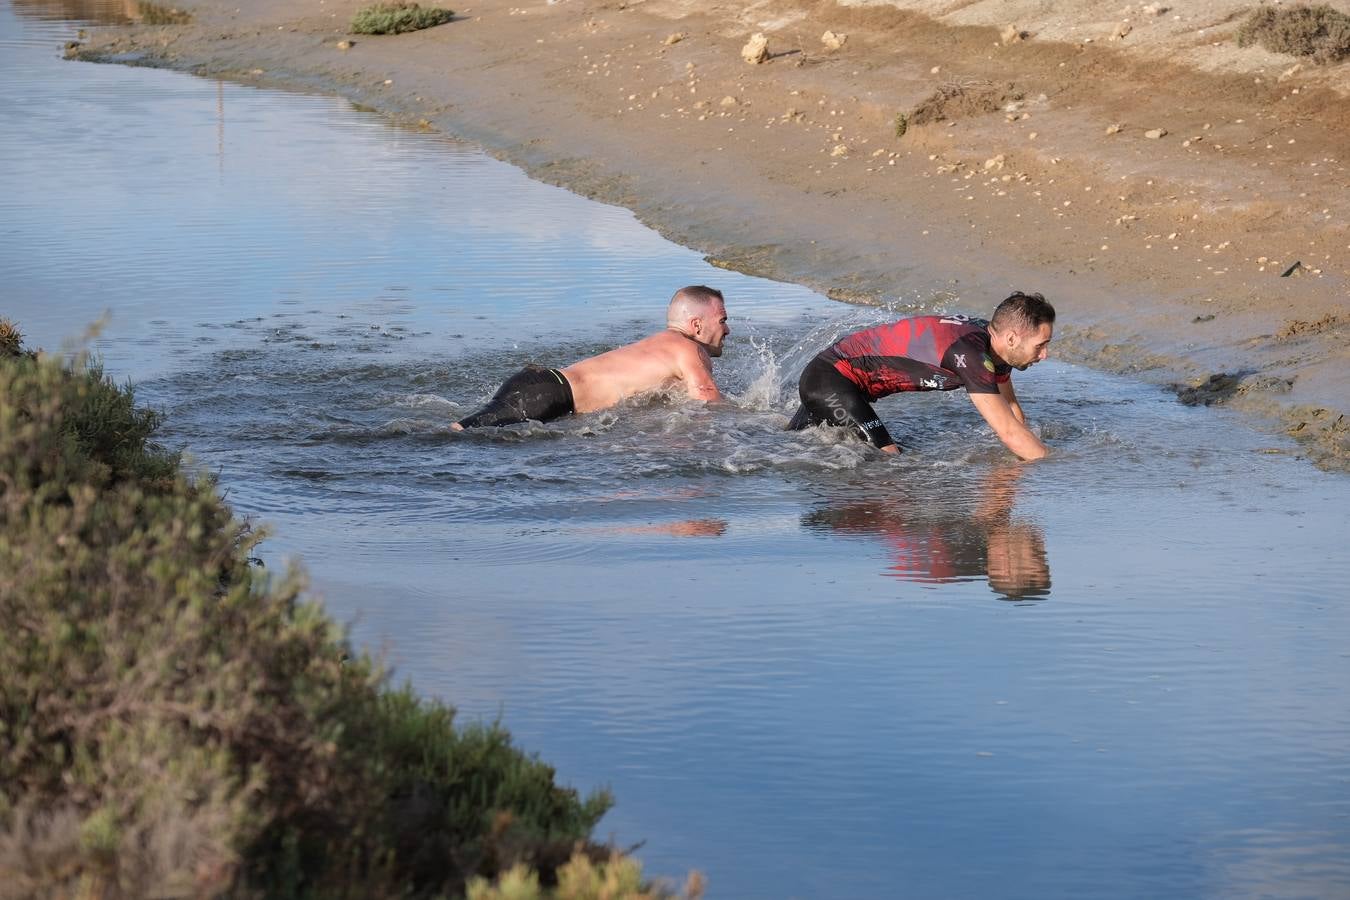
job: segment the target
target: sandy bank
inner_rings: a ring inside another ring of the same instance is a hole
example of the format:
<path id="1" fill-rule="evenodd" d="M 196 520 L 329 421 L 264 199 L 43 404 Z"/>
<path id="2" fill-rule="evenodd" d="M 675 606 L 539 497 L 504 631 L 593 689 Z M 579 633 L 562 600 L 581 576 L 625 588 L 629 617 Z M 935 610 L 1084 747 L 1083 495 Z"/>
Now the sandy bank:
<path id="1" fill-rule="evenodd" d="M 1307 454 L 1324 466 L 1350 469 L 1350 350 L 1350 64 L 1318 68 L 1230 41 L 1242 5 L 1210 0 L 1174 12 L 1090 2 L 1062 4 L 914 3 L 856 6 L 786 2 L 699 4 L 678 1 L 511 3 L 474 0 L 448 25 L 400 37 L 350 37 L 345 30 L 356 1 L 296 0 L 279 8 L 262 0 L 199 0 L 190 25 L 100 28 L 75 52 L 84 58 L 165 65 L 218 77 L 343 94 L 401 120 L 472 139 L 542 179 L 631 209 L 668 237 L 702 250 L 727 267 L 809 284 L 846 300 L 920 306 L 948 296 L 950 309 L 984 312 L 1012 288 L 1043 291 L 1061 309 L 1060 356 L 1172 386 L 1186 402 L 1224 402 L 1299 437 Z M 769 61 L 747 65 L 739 51 L 755 31 L 769 40 Z M 826 29 L 847 37 L 833 49 L 820 40 Z M 930 122 L 914 114 L 937 94 Z M 1010 24 L 1022 39 L 1000 38 Z"/>

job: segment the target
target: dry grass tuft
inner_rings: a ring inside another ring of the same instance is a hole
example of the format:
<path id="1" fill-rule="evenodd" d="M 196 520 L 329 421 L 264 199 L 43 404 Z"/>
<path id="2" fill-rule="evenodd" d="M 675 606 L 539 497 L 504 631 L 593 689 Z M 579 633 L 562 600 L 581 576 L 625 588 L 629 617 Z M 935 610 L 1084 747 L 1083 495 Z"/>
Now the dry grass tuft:
<path id="1" fill-rule="evenodd" d="M 350 31 L 355 34 L 397 34 L 430 28 L 450 21 L 453 17 L 453 11 L 440 8 L 424 8 L 413 2 L 376 3 L 358 10 L 351 20 Z"/>
<path id="2" fill-rule="evenodd" d="M 150 2 L 139 2 L 137 6 L 137 14 L 141 23 L 148 25 L 175 25 L 188 24 L 193 20 L 191 14 L 178 8 L 165 6 Z"/>
<path id="3" fill-rule="evenodd" d="M 1239 46 L 1258 44 L 1269 51 L 1307 57 L 1320 64 L 1334 64 L 1350 56 L 1350 17 L 1329 6 L 1262 7 L 1254 11 L 1238 30 L 1236 39 Z"/>

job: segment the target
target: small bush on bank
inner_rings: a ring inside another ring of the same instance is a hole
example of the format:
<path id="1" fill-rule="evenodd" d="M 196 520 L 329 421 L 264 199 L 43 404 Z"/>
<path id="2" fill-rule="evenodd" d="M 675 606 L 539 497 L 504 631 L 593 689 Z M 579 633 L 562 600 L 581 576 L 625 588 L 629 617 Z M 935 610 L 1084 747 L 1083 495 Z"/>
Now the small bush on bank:
<path id="1" fill-rule="evenodd" d="M 424 8 L 413 2 L 398 2 L 394 3 L 379 3 L 358 10 L 351 19 L 350 32 L 357 34 L 396 34 L 430 28 L 449 21 L 454 17 L 451 10 L 439 8 Z"/>
<path id="2" fill-rule="evenodd" d="M 0 318 L 0 362 L 10 362 L 5 383 L 7 394 L 0 402 L 0 429 L 5 443 L 22 442 L 26 454 L 5 460 L 5 468 L 24 468 L 23 477 L 45 499 L 49 493 L 62 491 L 74 481 L 101 488 L 132 481 L 150 485 L 170 479 L 178 471 L 179 455 L 167 452 L 150 440 L 163 421 L 159 412 L 136 408 L 133 389 L 115 385 L 96 364 L 81 363 L 77 377 L 71 377 L 56 363 L 38 365 L 36 354 L 22 349 L 22 336 L 15 324 Z M 53 403 L 60 411 L 45 430 L 33 416 L 35 411 L 44 409 Z"/>
<path id="3" fill-rule="evenodd" d="M 577 854 L 558 870 L 558 885 L 551 890 L 541 886 L 538 875 L 524 866 L 515 866 L 502 875 L 495 883 L 483 878 L 475 878 L 468 885 L 467 900 L 697 900 L 702 897 L 704 888 L 702 878 L 696 873 L 690 875 L 682 893 L 676 895 L 663 886 L 644 882 L 641 864 L 633 859 L 614 854 L 604 861 L 596 862 L 587 854 Z"/>
<path id="4" fill-rule="evenodd" d="M 188 24 L 193 20 L 190 13 L 179 9 L 150 2 L 138 2 L 137 7 L 137 12 L 141 22 L 148 25 L 171 25 Z"/>
<path id="5" fill-rule="evenodd" d="M 7 319 L 0 318 L 0 358 L 17 357 L 23 353 L 23 337 L 18 327 Z"/>
<path id="6" fill-rule="evenodd" d="M 130 390 L 112 385 L 96 367 L 23 352 L 0 326 L 0 835 L 2 891 L 18 896 L 113 898 L 159 896 L 398 897 L 458 894 L 473 876 L 492 878 L 520 863 L 550 882 L 577 846 L 601 853 L 587 838 L 611 802 L 605 791 L 583 798 L 555 783 L 553 769 L 515 747 L 499 726 L 455 727 L 453 709 L 389 686 L 387 675 L 367 656 L 353 654 L 342 632 L 316 605 L 304 601 L 298 574 L 272 579 L 249 564 L 248 553 L 260 538 L 232 516 L 210 482 L 185 477 L 175 456 L 150 443 L 160 418 L 135 408 Z"/>
<path id="7" fill-rule="evenodd" d="M 1311 57 L 1314 62 L 1322 64 L 1336 63 L 1350 56 L 1350 17 L 1329 6 L 1262 7 L 1253 12 L 1238 30 L 1236 38 L 1239 46 L 1248 46 L 1255 43 L 1272 52 Z"/>

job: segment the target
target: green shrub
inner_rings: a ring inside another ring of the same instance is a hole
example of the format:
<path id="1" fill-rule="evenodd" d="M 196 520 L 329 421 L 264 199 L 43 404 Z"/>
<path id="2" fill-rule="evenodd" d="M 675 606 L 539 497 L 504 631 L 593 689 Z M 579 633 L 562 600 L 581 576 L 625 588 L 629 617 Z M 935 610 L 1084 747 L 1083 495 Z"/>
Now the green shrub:
<path id="1" fill-rule="evenodd" d="M 247 560 L 260 536 L 234 518 L 209 481 L 185 477 L 176 457 L 147 443 L 160 418 L 135 408 L 130 389 L 113 386 L 96 367 L 22 353 L 0 355 L 0 845 L 5 890 L 20 896 L 140 897 L 144 896 L 401 897 L 460 893 L 471 876 L 494 877 L 517 863 L 529 866 L 550 883 L 577 845 L 599 852 L 587 837 L 612 801 L 604 791 L 583 798 L 554 782 L 554 769 L 517 749 L 498 724 L 456 728 L 453 709 L 390 686 L 387 674 L 365 654 L 354 656 L 343 632 L 314 603 L 304 602 L 298 574 L 270 577 Z"/>
<path id="2" fill-rule="evenodd" d="M 524 865 L 517 865 L 501 875 L 495 883 L 483 878 L 475 878 L 468 885 L 467 900 L 680 900 L 696 900 L 703 895 L 703 879 L 696 873 L 690 875 L 683 892 L 678 896 L 663 886 L 644 882 L 641 863 L 633 859 L 615 853 L 605 860 L 597 862 L 590 855 L 577 853 L 558 872 L 558 883 L 554 889 L 542 887 L 537 874 Z"/>
<path id="3" fill-rule="evenodd" d="M 1256 43 L 1269 51 L 1300 56 L 1311 56 L 1314 62 L 1326 64 L 1338 62 L 1350 55 L 1350 17 L 1329 6 L 1323 5 L 1314 7 L 1294 6 L 1278 8 L 1262 7 L 1254 11 L 1238 30 L 1236 37 L 1239 46 L 1246 46 Z"/>
<path id="4" fill-rule="evenodd" d="M 186 24 L 192 21 L 191 14 L 173 7 L 169 7 L 149 2 L 140 2 L 136 4 L 141 23 L 149 25 L 173 25 Z"/>
<path id="5" fill-rule="evenodd" d="M 436 26 L 452 20 L 453 11 L 440 8 L 423 8 L 412 2 L 379 3 L 358 10 L 351 19 L 350 32 L 357 34 L 395 34 L 414 31 Z"/>
<path id="6" fill-rule="evenodd" d="M 116 386 L 97 365 L 78 358 L 68 371 L 57 361 L 22 351 L 0 354 L 5 369 L 1 384 L 6 393 L 0 404 L 0 430 L 15 454 L 4 460 L 4 470 L 43 498 L 79 482 L 99 489 L 131 480 L 149 486 L 172 478 L 179 468 L 179 455 L 166 451 L 149 440 L 163 420 L 158 412 L 136 408 L 132 388 Z M 0 492 L 10 485 L 0 476 Z"/>
<path id="7" fill-rule="evenodd" d="M 0 316 L 0 358 L 19 356 L 23 351 L 22 343 L 23 339 L 22 333 L 14 323 Z"/>

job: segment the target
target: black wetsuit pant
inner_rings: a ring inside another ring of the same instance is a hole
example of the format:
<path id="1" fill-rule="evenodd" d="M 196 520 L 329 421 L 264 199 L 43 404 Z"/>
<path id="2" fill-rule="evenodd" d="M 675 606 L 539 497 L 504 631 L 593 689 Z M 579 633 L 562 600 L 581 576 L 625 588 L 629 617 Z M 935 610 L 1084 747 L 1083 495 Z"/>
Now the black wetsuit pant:
<path id="1" fill-rule="evenodd" d="M 529 365 L 508 379 L 482 409 L 459 421 L 461 427 L 501 426 L 521 423 L 530 420 L 545 422 L 571 414 L 576 411 L 571 386 L 560 370 L 533 365 Z"/>
<path id="2" fill-rule="evenodd" d="M 855 428 L 864 439 L 878 448 L 887 446 L 895 443 L 871 405 L 869 399 L 859 386 L 839 372 L 830 361 L 817 356 L 806 365 L 799 380 L 799 391 L 801 405 L 788 426 L 789 430 L 800 430 L 819 424 Z"/>

